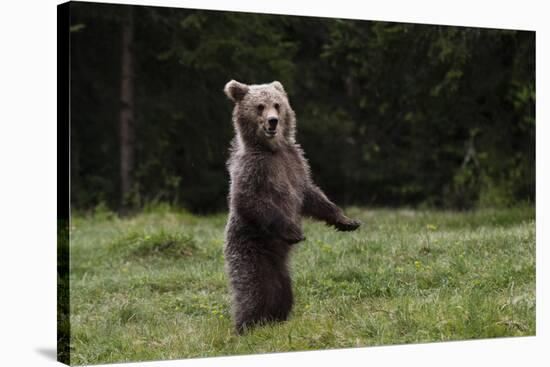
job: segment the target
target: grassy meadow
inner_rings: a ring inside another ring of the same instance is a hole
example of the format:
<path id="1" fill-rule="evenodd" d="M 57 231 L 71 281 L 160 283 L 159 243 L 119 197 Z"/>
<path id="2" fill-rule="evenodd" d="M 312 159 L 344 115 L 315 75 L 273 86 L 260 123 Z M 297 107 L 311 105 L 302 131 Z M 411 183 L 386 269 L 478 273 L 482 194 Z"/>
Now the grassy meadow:
<path id="1" fill-rule="evenodd" d="M 157 207 L 128 218 L 120 218 L 106 210 L 97 210 L 94 215 L 73 215 L 70 231 L 70 276 L 71 364 L 87 364 L 290 351 L 530 335 L 535 335 L 535 208 L 487 209 L 468 212 L 428 211 L 349 208 L 346 213 L 363 221 L 363 226 L 356 232 L 340 233 L 318 222 L 304 220 L 304 230 L 307 240 L 295 247 L 291 263 L 296 304 L 288 322 L 259 328 L 244 336 L 237 336 L 232 328 L 227 280 L 224 272 L 223 237 L 226 215 L 197 216 L 165 207 Z"/>

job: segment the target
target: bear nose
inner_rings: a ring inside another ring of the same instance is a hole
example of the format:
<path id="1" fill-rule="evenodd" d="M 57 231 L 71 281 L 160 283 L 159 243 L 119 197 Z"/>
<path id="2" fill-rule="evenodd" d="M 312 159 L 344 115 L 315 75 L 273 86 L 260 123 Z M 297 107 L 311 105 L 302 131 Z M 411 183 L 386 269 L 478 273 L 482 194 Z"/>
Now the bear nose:
<path id="1" fill-rule="evenodd" d="M 273 130 L 272 131 L 276 129 L 278 123 L 278 119 L 274 117 L 268 118 L 269 130 Z"/>

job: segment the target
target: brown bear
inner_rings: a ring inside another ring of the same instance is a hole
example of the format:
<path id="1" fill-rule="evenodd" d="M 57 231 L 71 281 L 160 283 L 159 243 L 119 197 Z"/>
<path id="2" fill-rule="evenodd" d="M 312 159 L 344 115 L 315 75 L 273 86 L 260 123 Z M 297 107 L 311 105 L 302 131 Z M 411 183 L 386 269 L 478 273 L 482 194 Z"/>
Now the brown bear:
<path id="1" fill-rule="evenodd" d="M 272 321 L 282 321 L 287 319 L 293 303 L 291 281 L 287 265 L 289 252 L 293 245 L 305 239 L 301 227 L 301 216 L 305 215 L 321 220 L 341 231 L 353 231 L 362 224 L 345 216 L 342 210 L 328 199 L 312 180 L 309 167 L 302 150 L 295 140 L 295 114 L 289 104 L 286 92 L 278 81 L 260 85 L 246 85 L 233 80 L 226 84 L 224 92 L 234 103 L 233 122 L 236 135 L 232 142 L 229 159 L 227 164 L 230 176 L 230 190 L 228 199 L 230 212 L 226 228 L 224 252 L 227 272 L 233 295 L 233 311 L 236 330 L 240 333 L 256 324 Z"/>

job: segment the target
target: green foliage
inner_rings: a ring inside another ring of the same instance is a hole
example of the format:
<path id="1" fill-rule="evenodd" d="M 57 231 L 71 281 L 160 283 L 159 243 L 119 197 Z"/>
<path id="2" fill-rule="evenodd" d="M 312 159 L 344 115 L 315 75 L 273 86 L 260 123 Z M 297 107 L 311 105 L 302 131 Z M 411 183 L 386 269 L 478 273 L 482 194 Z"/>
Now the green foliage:
<path id="1" fill-rule="evenodd" d="M 70 316 L 72 363 L 88 364 L 320 349 L 530 335 L 535 335 L 535 209 L 532 205 L 507 209 L 486 209 L 466 212 L 399 210 L 367 210 L 350 207 L 346 212 L 366 223 L 358 232 L 340 233 L 318 222 L 305 221 L 306 240 L 295 248 L 291 263 L 296 303 L 289 321 L 260 328 L 244 336 L 237 336 L 232 329 L 229 296 L 222 255 L 223 237 L 226 214 L 202 217 L 164 208 L 130 217 L 99 220 L 91 216 L 74 218 L 71 230 Z"/>
<path id="2" fill-rule="evenodd" d="M 175 259 L 179 257 L 195 256 L 198 250 L 191 236 L 178 233 L 167 233 L 163 230 L 154 233 L 132 232 L 110 245 L 115 248 L 119 248 L 129 252 L 131 256 L 143 258 L 154 257 L 165 257 Z"/>
<path id="3" fill-rule="evenodd" d="M 338 204 L 431 206 L 466 209 L 478 206 L 497 206 L 535 200 L 535 37 L 533 32 L 226 12 L 148 7 L 134 8 L 135 39 L 134 51 L 136 123 L 134 187 L 126 202 L 139 209 L 151 202 L 165 202 L 197 212 L 210 212 L 226 207 L 227 179 L 225 163 L 233 133 L 230 121 L 231 104 L 221 91 L 225 83 L 232 78 L 251 84 L 279 80 L 285 85 L 298 118 L 298 140 L 305 149 L 316 180 Z M 120 32 L 123 6 L 116 5 L 74 3 L 71 12 L 71 103 L 72 107 L 71 144 L 72 203 L 79 209 L 89 209 L 104 201 L 113 210 L 121 203 L 118 160 L 119 154 L 117 122 L 119 112 L 120 62 Z"/>
<path id="4" fill-rule="evenodd" d="M 69 281 L 70 273 L 70 260 L 69 219 L 58 219 L 57 224 L 57 329 L 57 359 L 63 363 L 70 364 L 71 323 L 70 316 L 70 285 Z"/>

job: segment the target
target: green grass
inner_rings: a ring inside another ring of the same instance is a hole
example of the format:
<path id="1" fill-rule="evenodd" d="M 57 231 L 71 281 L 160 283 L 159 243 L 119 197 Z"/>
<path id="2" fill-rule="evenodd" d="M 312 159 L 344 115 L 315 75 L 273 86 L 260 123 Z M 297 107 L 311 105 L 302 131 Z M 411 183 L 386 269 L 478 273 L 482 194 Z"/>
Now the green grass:
<path id="1" fill-rule="evenodd" d="M 490 209 L 462 213 L 438 211 L 348 209 L 347 213 L 365 222 L 360 230 L 352 233 L 340 233 L 317 222 L 304 221 L 306 241 L 297 246 L 292 257 L 293 286 L 295 291 L 295 306 L 289 322 L 259 328 L 244 336 L 237 336 L 232 329 L 229 297 L 223 259 L 223 231 L 227 215 L 200 217 L 167 209 L 151 210 L 130 218 L 121 219 L 102 211 L 92 216 L 78 216 L 72 219 L 70 292 L 72 364 L 86 364 L 303 350 L 529 335 L 535 335 L 535 211 L 533 207 L 496 210 Z"/>

